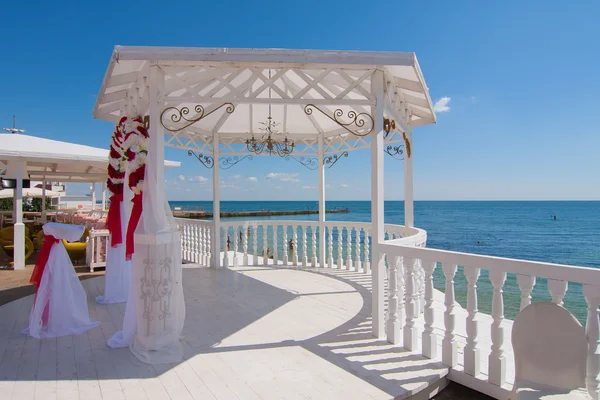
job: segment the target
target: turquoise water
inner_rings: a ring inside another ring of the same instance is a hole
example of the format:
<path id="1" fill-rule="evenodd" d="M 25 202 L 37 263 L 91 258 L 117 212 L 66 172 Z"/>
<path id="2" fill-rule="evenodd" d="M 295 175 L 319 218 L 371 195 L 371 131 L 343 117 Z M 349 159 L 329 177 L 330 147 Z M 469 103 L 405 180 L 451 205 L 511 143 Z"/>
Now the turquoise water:
<path id="1" fill-rule="evenodd" d="M 448 250 L 590 267 L 600 268 L 600 201 L 546 201 L 542 202 L 534 201 L 417 201 L 415 205 L 415 225 L 426 230 L 428 235 L 427 247 Z M 319 205 L 314 201 L 265 202 L 248 202 L 223 201 L 220 206 L 222 211 L 288 210 L 317 209 Z M 345 214 L 327 214 L 327 220 L 370 222 L 370 201 L 332 201 L 327 203 L 327 209 L 348 207 L 352 212 Z M 509 274 L 504 290 L 505 298 L 505 316 L 513 319 L 519 309 L 520 295 L 514 274 Z M 583 322 L 586 317 L 586 305 L 581 293 L 581 285 L 570 284 L 565 300 L 565 306 Z M 478 285 L 479 309 L 488 314 L 491 310 L 491 285 L 486 271 L 482 270 Z M 403 224 L 403 202 L 399 201 L 385 202 L 385 223 Z M 464 306 L 466 302 L 466 280 L 460 267 L 455 279 L 457 301 Z M 545 279 L 538 279 L 532 295 L 535 300 L 550 300 Z M 212 212 L 212 202 L 172 202 L 172 206 L 200 206 Z M 253 218 L 258 219 L 282 219 L 316 221 L 317 215 Z M 443 290 L 444 286 L 443 274 L 438 266 L 434 281 L 436 288 Z M 334 232 L 334 243 L 337 239 Z"/>

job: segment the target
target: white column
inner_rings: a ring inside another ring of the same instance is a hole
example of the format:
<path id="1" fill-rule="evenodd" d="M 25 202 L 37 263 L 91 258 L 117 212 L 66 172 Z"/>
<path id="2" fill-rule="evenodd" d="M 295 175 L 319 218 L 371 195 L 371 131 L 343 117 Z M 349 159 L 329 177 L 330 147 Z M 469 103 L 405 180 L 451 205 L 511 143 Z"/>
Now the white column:
<path id="1" fill-rule="evenodd" d="M 382 70 L 375 70 L 371 79 L 371 92 L 375 95 L 376 105 L 371 110 L 375 125 L 371 137 L 371 194 L 372 244 L 372 332 L 374 337 L 383 338 L 385 334 L 384 307 L 384 297 L 385 261 L 379 247 L 384 240 L 384 188 L 383 129 L 384 83 L 384 78 Z"/>
<path id="2" fill-rule="evenodd" d="M 43 176 L 42 187 L 42 197 L 41 212 L 41 216 L 42 222 L 46 223 L 46 181 L 45 176 Z"/>
<path id="3" fill-rule="evenodd" d="M 162 111 L 162 105 L 159 99 L 159 94 L 164 86 L 164 72 L 157 66 L 152 66 L 150 76 L 151 80 L 150 87 L 150 109 L 149 118 L 150 116 L 149 146 L 148 163 L 155 165 L 156 181 L 156 186 L 148 188 L 156 200 L 156 204 L 160 205 L 164 204 L 165 198 L 164 175 L 164 131 L 160 122 L 160 115 Z"/>
<path id="4" fill-rule="evenodd" d="M 324 267 L 326 265 L 325 250 L 325 222 L 326 218 L 325 211 L 326 213 L 325 204 L 325 182 L 324 159 L 324 142 L 323 133 L 318 133 L 318 162 L 319 198 L 319 240 L 318 244 L 319 250 L 319 261 L 320 267 Z"/>
<path id="5" fill-rule="evenodd" d="M 16 161 L 15 175 L 16 183 L 14 202 L 15 219 L 13 220 L 14 224 L 14 269 L 25 269 L 25 227 L 23 223 L 23 213 L 22 209 L 23 205 L 22 195 L 23 187 L 22 183 L 23 173 L 26 167 L 24 161 Z"/>
<path id="6" fill-rule="evenodd" d="M 213 226 L 212 251 L 213 257 L 212 264 L 214 268 L 220 268 L 220 196 L 219 173 L 219 138 L 217 133 L 213 131 L 213 139 L 212 143 L 213 147 Z M 224 251 L 228 251 L 226 247 Z"/>
<path id="7" fill-rule="evenodd" d="M 106 211 L 106 182 L 103 181 L 102 184 L 102 211 Z"/>
<path id="8" fill-rule="evenodd" d="M 405 145 L 404 164 L 404 205 L 405 221 L 404 225 L 408 227 L 413 227 L 414 225 L 413 178 L 413 169 L 412 154 L 410 155 Z M 410 143 L 412 153 L 412 134 L 410 131 L 405 133 Z"/>
<path id="9" fill-rule="evenodd" d="M 92 182 L 91 184 L 92 190 L 92 210 L 93 212 L 96 208 L 96 182 Z"/>

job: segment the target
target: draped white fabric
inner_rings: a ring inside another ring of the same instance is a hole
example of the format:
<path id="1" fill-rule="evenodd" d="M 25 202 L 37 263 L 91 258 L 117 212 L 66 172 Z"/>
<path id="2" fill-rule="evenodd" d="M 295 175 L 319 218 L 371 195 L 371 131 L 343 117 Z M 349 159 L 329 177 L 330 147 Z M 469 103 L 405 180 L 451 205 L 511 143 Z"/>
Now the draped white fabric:
<path id="1" fill-rule="evenodd" d="M 124 184 L 124 201 L 120 204 L 121 224 L 123 235 L 123 243 L 114 247 L 110 246 L 110 237 L 107 251 L 104 295 L 96 296 L 96 301 L 101 304 L 122 303 L 128 301 L 128 295 L 130 290 L 131 270 L 132 261 L 126 261 L 125 256 L 125 235 L 131 207 L 126 207 L 132 197 L 132 193 L 128 186 Z"/>
<path id="2" fill-rule="evenodd" d="M 151 364 L 177 362 L 183 358 L 183 350 L 179 341 L 185 318 L 185 306 L 182 285 L 181 252 L 181 237 L 167 202 L 159 204 L 149 188 L 157 188 L 156 176 L 154 166 L 148 163 L 143 193 L 143 211 L 140 223 L 136 231 L 130 291 L 123 323 L 123 330 L 115 334 L 107 343 L 112 347 L 120 347 L 129 346 L 133 354 L 143 361 Z"/>
<path id="3" fill-rule="evenodd" d="M 62 241 L 53 245 L 47 262 L 30 316 L 28 328 L 24 329 L 22 333 L 38 338 L 49 338 L 66 335 L 79 334 L 96 327 L 101 324 L 89 317 L 86 293 L 77 276 Z M 43 228 L 45 234 L 69 241 L 76 241 L 80 239 L 84 230 L 84 226 L 79 226 L 54 223 L 46 223 Z M 43 326 L 42 320 L 45 307 L 48 306 L 48 317 L 46 326 Z"/>

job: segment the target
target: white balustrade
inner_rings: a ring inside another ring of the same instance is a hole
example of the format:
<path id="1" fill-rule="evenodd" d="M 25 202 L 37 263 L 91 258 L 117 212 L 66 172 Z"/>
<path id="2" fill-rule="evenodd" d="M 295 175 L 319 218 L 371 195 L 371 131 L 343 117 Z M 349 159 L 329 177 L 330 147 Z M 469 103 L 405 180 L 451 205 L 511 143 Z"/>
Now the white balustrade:
<path id="1" fill-rule="evenodd" d="M 298 236 L 297 234 L 298 226 L 293 226 L 293 246 L 294 244 L 293 253 L 293 265 L 294 267 L 298 267 L 298 250 L 299 252 L 298 243 Z"/>
<path id="2" fill-rule="evenodd" d="M 89 234 L 86 258 L 90 272 L 94 272 L 96 268 L 106 267 L 106 256 L 110 238 L 110 233 L 106 230 L 96 230 L 92 229 Z"/>
<path id="3" fill-rule="evenodd" d="M 520 310 L 523 310 L 527 305 L 531 304 L 531 298 L 532 300 L 531 293 L 536 281 L 536 277 L 532 276 L 517 274 L 517 283 L 521 292 Z"/>
<path id="4" fill-rule="evenodd" d="M 556 280 L 552 279 L 548 279 L 547 285 L 553 301 L 554 303 L 563 306 L 563 299 L 567 291 L 568 287 L 568 282 L 566 281 Z"/>
<path id="5" fill-rule="evenodd" d="M 401 257 L 394 257 L 392 260 L 388 259 L 388 306 L 386 330 L 387 337 L 387 341 L 393 344 L 401 344 L 402 338 L 402 322 L 404 318 L 404 306 L 402 298 L 403 298 L 404 286 L 402 259 Z"/>
<path id="6" fill-rule="evenodd" d="M 278 225 L 273 225 L 272 230 L 273 228 L 273 264 L 276 265 L 278 264 L 278 239 L 277 241 L 278 235 Z"/>
<path id="7" fill-rule="evenodd" d="M 365 274 L 369 274 L 371 273 L 370 262 L 369 234 L 369 230 L 365 228 L 364 245 L 364 272 Z"/>
<path id="8" fill-rule="evenodd" d="M 327 266 L 330 268 L 334 268 L 333 253 L 333 227 L 331 226 L 327 228 L 328 236 L 328 242 L 327 240 L 328 246 L 328 259 Z"/>
<path id="9" fill-rule="evenodd" d="M 338 243 L 338 257 L 337 268 L 339 269 L 343 269 L 345 265 L 344 263 L 343 252 L 343 227 L 338 225 L 337 227 Z"/>
<path id="10" fill-rule="evenodd" d="M 258 266 L 259 265 L 258 256 L 258 228 L 256 224 L 254 224 L 252 228 L 253 244 L 253 260 L 254 266 Z"/>
<path id="11" fill-rule="evenodd" d="M 361 245 L 360 236 L 361 228 L 356 228 L 355 233 L 356 231 L 355 240 L 356 257 L 355 266 L 357 272 L 363 271 L 362 270 L 361 253 L 360 249 Z"/>
<path id="12" fill-rule="evenodd" d="M 600 370 L 600 334 L 598 308 L 600 305 L 600 287 L 584 284 L 583 287 L 583 294 L 586 300 L 588 306 L 587 310 L 586 333 L 588 341 L 587 369 L 586 376 L 586 386 L 590 394 L 594 400 L 600 399 L 600 384 L 598 377 Z"/>
<path id="13" fill-rule="evenodd" d="M 211 221 L 205 221 L 181 218 L 175 218 L 180 231 L 182 246 L 182 261 L 187 262 L 196 263 L 204 265 L 208 265 L 210 261 L 210 256 L 212 251 L 210 242 L 211 228 Z"/>
<path id="14" fill-rule="evenodd" d="M 302 263 L 302 267 L 307 267 L 308 262 L 307 249 L 307 225 L 303 225 L 305 226 L 302 226 L 302 246 L 303 250 Z"/>
<path id="15" fill-rule="evenodd" d="M 457 265 L 450 263 L 443 263 L 442 268 L 445 278 L 445 296 L 444 301 L 445 305 L 444 322 L 445 335 L 442 341 L 442 360 L 444 364 L 450 367 L 456 366 L 458 362 L 458 344 L 455 333 L 455 302 L 454 279 L 457 269 Z"/>
<path id="16" fill-rule="evenodd" d="M 238 267 L 238 258 L 237 254 L 238 250 L 238 226 L 234 225 L 232 234 L 233 234 L 233 265 L 234 267 Z"/>
<path id="17" fill-rule="evenodd" d="M 347 247 L 347 256 L 346 265 L 347 269 L 351 271 L 354 270 L 352 255 L 352 227 L 348 227 L 346 228 L 347 232 L 347 241 L 346 239 Z"/>
<path id="18" fill-rule="evenodd" d="M 288 227 L 287 225 L 283 225 L 283 264 L 284 266 L 288 266 L 288 245 L 289 247 L 287 233 Z"/>
<path id="19" fill-rule="evenodd" d="M 317 259 L 318 259 L 317 242 L 316 233 L 317 235 L 317 229 L 315 225 L 311 226 L 312 246 L 312 256 L 311 263 L 313 268 L 315 268 L 319 267 Z"/>
<path id="20" fill-rule="evenodd" d="M 242 264 L 245 266 L 249 265 L 248 264 L 248 235 L 250 231 L 248 224 L 244 224 L 242 228 L 243 248 L 243 255 Z"/>
<path id="21" fill-rule="evenodd" d="M 404 342 L 404 347 L 409 350 L 416 350 L 418 345 L 418 333 L 416 323 L 418 317 L 416 308 L 415 297 L 415 259 L 407 257 L 403 257 L 403 265 L 405 273 L 405 287 L 404 300 L 406 315 L 406 322 L 403 330 Z"/>
<path id="22" fill-rule="evenodd" d="M 269 252 L 268 241 L 268 225 L 264 225 L 263 228 L 262 232 L 263 236 L 263 265 L 266 266 L 268 265 L 269 256 L 270 256 Z"/>

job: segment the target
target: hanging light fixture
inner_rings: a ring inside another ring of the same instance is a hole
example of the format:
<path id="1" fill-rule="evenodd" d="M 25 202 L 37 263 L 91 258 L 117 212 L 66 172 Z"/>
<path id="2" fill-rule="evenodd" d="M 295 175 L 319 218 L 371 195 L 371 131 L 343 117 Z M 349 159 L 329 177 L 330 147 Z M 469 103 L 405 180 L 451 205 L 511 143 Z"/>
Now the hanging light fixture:
<path id="1" fill-rule="evenodd" d="M 289 156 L 294 151 L 294 142 L 285 137 L 282 142 L 272 137 L 280 133 L 277 132 L 277 124 L 272 117 L 272 104 L 269 102 L 269 108 L 267 121 L 261 121 L 260 123 L 263 127 L 258 129 L 263 132 L 262 138 L 257 140 L 253 134 L 251 139 L 246 139 L 246 144 L 248 151 L 252 152 L 258 155 L 264 153 L 271 155 L 277 154 L 281 157 Z M 271 99 L 271 86 L 269 86 L 269 100 Z M 269 69 L 269 80 L 271 80 L 271 69 Z"/>

